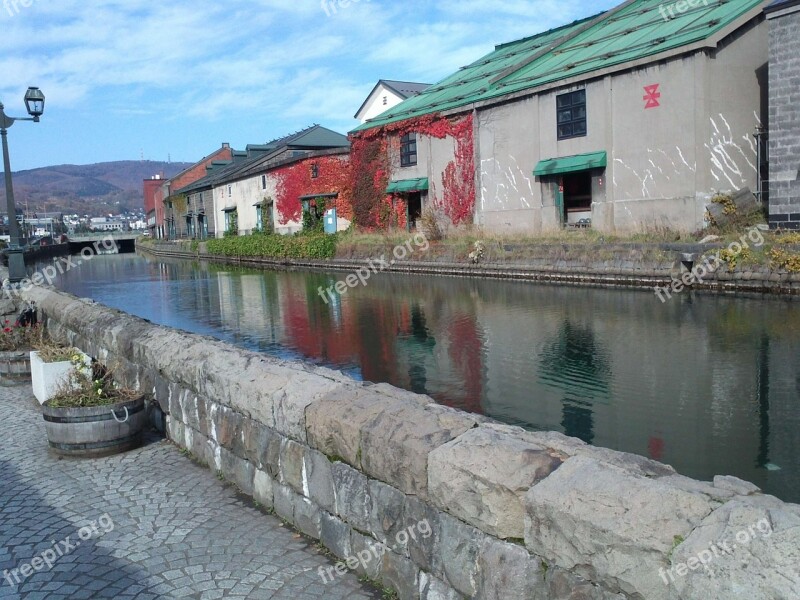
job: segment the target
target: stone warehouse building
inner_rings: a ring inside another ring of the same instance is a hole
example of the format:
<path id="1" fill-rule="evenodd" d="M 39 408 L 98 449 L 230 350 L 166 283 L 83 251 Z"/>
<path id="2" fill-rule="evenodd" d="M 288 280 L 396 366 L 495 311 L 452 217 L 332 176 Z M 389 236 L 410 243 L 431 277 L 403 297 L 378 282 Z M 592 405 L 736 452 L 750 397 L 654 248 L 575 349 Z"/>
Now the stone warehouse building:
<path id="1" fill-rule="evenodd" d="M 349 171 L 347 167 L 349 147 L 348 137 L 319 125 L 314 125 L 297 133 L 260 145 L 248 145 L 246 150 L 228 163 L 212 165 L 205 177 L 177 191 L 184 199 L 181 208 L 181 219 L 187 222 L 187 237 L 206 238 L 198 234 L 200 225 L 197 220 L 202 211 L 214 213 L 217 225 L 215 237 L 222 237 L 226 234 L 244 235 L 259 231 L 272 231 L 285 234 L 293 233 L 302 229 L 302 211 L 305 204 L 309 208 L 320 197 L 334 205 L 343 191 Z"/>
<path id="2" fill-rule="evenodd" d="M 548 32 L 497 47 L 495 51 L 353 131 L 354 165 L 372 164 L 377 174 L 386 167 L 385 189 L 375 192 L 391 194 L 389 202 L 404 204 L 411 220 L 434 198 L 455 223 L 474 221 L 490 231 L 536 233 L 566 226 L 591 226 L 604 231 L 634 231 L 665 227 L 694 231 L 704 225 L 706 203 L 715 192 L 759 187 L 759 151 L 753 134 L 767 123 L 768 33 L 761 0 L 700 0 L 666 7 L 660 0 L 630 0 L 607 12 Z M 380 143 L 387 155 L 384 165 L 364 158 L 363 145 Z"/>
<path id="3" fill-rule="evenodd" d="M 800 229 L 800 0 L 776 0 L 766 10 L 770 33 L 769 42 L 770 64 L 769 77 L 770 99 L 770 143 L 769 147 L 770 157 L 769 181 L 770 197 L 770 223 L 773 228 Z"/>
<path id="4" fill-rule="evenodd" d="M 170 231 L 173 235 L 181 229 L 181 224 L 175 222 L 173 211 L 171 207 L 172 202 L 170 198 L 180 189 L 205 176 L 209 167 L 215 164 L 230 162 L 235 153 L 228 143 L 223 143 L 221 147 L 170 179 L 163 179 L 159 175 L 144 181 L 144 203 L 149 232 L 153 239 L 161 239 L 170 237 Z M 214 224 L 212 220 L 204 226 L 205 230 L 214 231 Z"/>

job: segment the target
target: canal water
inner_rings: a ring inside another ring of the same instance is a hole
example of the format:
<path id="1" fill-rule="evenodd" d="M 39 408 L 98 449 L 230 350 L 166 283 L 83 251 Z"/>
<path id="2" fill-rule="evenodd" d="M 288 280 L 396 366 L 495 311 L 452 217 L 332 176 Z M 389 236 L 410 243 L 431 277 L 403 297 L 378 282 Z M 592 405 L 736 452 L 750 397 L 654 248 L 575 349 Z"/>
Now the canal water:
<path id="1" fill-rule="evenodd" d="M 800 502 L 800 303 L 777 299 L 756 300 L 704 295 L 677 297 L 663 305 L 652 292 L 553 286 L 521 282 L 382 274 L 342 296 L 325 301 L 318 292 L 342 279 L 343 273 L 260 271 L 184 261 L 156 260 L 127 254 L 98 257 L 63 275 L 57 283 L 62 289 L 159 323 L 210 336 L 281 358 L 300 359 L 335 367 L 358 379 L 387 383 L 429 395 L 441 403 L 535 430 L 556 430 L 597 445 L 643 455 L 673 465 L 681 474 L 707 480 L 720 473 L 738 476 L 787 501 Z"/>

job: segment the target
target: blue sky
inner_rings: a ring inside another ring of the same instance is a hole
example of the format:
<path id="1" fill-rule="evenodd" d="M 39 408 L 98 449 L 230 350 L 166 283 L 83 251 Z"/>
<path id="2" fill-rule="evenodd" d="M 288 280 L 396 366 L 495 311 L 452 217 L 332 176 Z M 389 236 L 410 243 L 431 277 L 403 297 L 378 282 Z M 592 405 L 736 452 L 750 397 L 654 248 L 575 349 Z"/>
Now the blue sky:
<path id="1" fill-rule="evenodd" d="M 262 143 L 316 122 L 344 133 L 356 125 L 353 115 L 379 78 L 435 82 L 493 49 L 494 45 L 533 34 L 598 12 L 617 4 L 612 0 L 482 0 L 352 0 L 341 7 L 338 0 L 173 0 L 0 0 L 0 98 L 10 116 L 24 116 L 23 93 L 29 85 L 41 86 L 48 99 L 41 124 L 17 123 L 9 133 L 13 171 L 63 163 L 82 164 L 114 160 L 166 160 L 194 162 L 226 141 L 241 149 L 248 143 Z"/>

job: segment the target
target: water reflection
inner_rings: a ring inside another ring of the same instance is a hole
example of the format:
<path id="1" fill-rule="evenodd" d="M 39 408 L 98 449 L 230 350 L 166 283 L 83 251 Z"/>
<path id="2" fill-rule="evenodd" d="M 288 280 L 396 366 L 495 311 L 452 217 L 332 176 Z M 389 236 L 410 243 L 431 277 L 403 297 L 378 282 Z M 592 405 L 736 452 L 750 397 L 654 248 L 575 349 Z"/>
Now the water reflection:
<path id="1" fill-rule="evenodd" d="M 325 304 L 317 290 L 334 285 L 340 275 L 327 273 L 249 271 L 183 262 L 147 261 L 137 256 L 101 257 L 63 276 L 63 288 L 158 322 L 213 336 L 284 358 L 298 358 L 335 366 L 357 378 L 388 383 L 433 396 L 439 402 L 534 429 L 558 430 L 602 446 L 628 451 L 667 462 L 686 475 L 707 479 L 718 473 L 742 477 L 785 499 L 800 502 L 800 375 L 800 304 L 777 300 L 762 301 L 716 297 L 677 298 L 664 306 L 651 293 L 533 285 L 524 283 L 409 276 L 376 276 L 365 286 Z"/>

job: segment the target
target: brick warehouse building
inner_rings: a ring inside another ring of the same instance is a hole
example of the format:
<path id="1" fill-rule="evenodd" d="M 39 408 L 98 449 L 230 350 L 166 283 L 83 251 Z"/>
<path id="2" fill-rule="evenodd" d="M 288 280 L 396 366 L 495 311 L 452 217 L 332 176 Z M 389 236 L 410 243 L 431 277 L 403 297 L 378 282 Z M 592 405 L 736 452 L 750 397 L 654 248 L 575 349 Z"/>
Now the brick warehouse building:
<path id="1" fill-rule="evenodd" d="M 769 43 L 770 61 L 769 78 L 770 168 L 769 172 L 770 184 L 770 224 L 773 228 L 800 229 L 800 0 L 778 0 L 765 9 L 769 25 Z"/>

